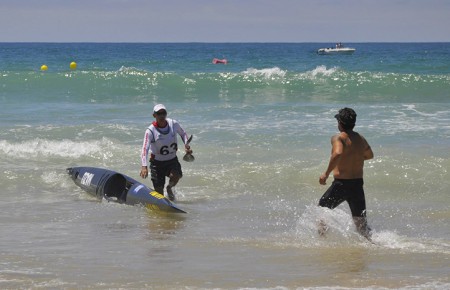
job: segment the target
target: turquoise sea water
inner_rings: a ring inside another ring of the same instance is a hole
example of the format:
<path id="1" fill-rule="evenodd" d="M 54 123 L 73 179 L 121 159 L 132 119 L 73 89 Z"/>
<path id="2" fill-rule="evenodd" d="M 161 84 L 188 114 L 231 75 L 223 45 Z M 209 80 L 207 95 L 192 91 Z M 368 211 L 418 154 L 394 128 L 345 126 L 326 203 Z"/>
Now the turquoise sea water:
<path id="1" fill-rule="evenodd" d="M 162 44 L 93 44 L 1 43 L 0 48 L 0 236 L 1 251 L 0 288 L 121 288 L 234 289 L 238 288 L 287 289 L 303 288 L 314 289 L 447 289 L 450 285 L 450 172 L 450 43 L 350 43 L 357 51 L 352 55 L 319 56 L 314 51 L 333 44 L 214 44 L 192 43 Z M 109 168 L 139 179 L 139 153 L 144 131 L 151 121 L 151 111 L 155 103 L 165 103 L 171 117 L 177 119 L 194 139 L 192 145 L 197 161 L 182 164 L 185 176 L 177 187 L 178 205 L 189 213 L 181 217 L 148 212 L 141 208 L 96 201 L 80 189 L 66 176 L 65 167 L 90 166 Z M 346 203 L 332 211 L 317 208 L 316 204 L 326 188 L 318 184 L 318 177 L 326 168 L 330 152 L 330 137 L 337 132 L 334 114 L 344 106 L 354 107 L 358 115 L 356 130 L 365 136 L 373 148 L 376 157 L 365 164 L 365 185 L 369 222 L 374 230 L 374 246 L 356 234 Z M 332 227 L 326 239 L 317 236 L 316 221 L 324 217 Z M 227 58 L 228 65 L 212 65 L 212 58 Z M 71 71 L 69 65 L 74 60 L 79 66 Z M 42 64 L 48 65 L 48 71 L 39 71 Z"/>

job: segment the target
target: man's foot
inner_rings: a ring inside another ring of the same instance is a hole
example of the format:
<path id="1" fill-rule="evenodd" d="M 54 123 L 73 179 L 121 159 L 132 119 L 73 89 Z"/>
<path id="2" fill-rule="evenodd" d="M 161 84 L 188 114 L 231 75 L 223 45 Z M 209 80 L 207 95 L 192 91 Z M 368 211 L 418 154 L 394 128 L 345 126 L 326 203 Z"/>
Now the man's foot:
<path id="1" fill-rule="evenodd" d="M 172 201 L 176 200 L 175 199 L 175 196 L 172 190 L 171 186 L 167 186 L 166 188 L 169 200 Z"/>
<path id="2" fill-rule="evenodd" d="M 326 222 L 320 221 L 318 227 L 318 234 L 323 237 L 324 236 L 325 236 L 327 231 L 328 231 L 329 228 L 328 227 L 325 223 Z"/>
<path id="3" fill-rule="evenodd" d="M 372 230 L 371 229 L 368 225 L 366 217 L 353 217 L 354 222 L 358 232 L 370 241 L 371 241 Z"/>

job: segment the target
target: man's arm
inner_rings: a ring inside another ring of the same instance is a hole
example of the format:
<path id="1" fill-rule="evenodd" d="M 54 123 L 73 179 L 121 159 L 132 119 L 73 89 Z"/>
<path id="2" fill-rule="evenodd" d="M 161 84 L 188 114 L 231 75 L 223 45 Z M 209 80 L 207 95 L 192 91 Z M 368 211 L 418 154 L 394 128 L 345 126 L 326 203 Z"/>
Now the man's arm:
<path id="1" fill-rule="evenodd" d="M 364 151 L 364 160 L 368 160 L 373 158 L 374 156 L 373 152 L 370 146 L 366 140 L 364 139 L 365 144 L 366 142 L 366 147 Z"/>
<path id="2" fill-rule="evenodd" d="M 182 140 L 185 145 L 185 149 L 187 153 L 192 153 L 192 151 L 189 144 L 187 144 L 188 139 L 189 139 L 188 135 L 178 122 L 174 121 L 174 127 L 175 131 L 179 134 L 182 139 Z"/>
<path id="3" fill-rule="evenodd" d="M 148 174 L 147 162 L 148 158 L 148 152 L 150 147 L 151 137 L 150 135 L 152 134 L 150 130 L 148 129 L 146 129 L 145 133 L 142 147 L 141 152 L 141 167 L 140 176 L 143 178 L 147 178 Z"/>
<path id="4" fill-rule="evenodd" d="M 329 175 L 337 165 L 338 165 L 343 152 L 343 145 L 342 140 L 341 140 L 339 135 L 336 135 L 332 137 L 331 141 L 332 145 L 332 149 L 330 158 L 328 166 L 326 171 L 320 176 L 319 181 L 320 184 L 325 185 L 326 181 L 329 176 Z"/>

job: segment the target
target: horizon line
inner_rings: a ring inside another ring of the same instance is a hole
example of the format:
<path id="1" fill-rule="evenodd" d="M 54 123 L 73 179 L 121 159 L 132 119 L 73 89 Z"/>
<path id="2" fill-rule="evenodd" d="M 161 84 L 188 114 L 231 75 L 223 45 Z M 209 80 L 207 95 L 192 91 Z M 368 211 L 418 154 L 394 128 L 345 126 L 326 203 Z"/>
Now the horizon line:
<path id="1" fill-rule="evenodd" d="M 252 41 L 240 42 L 236 41 L 222 42 L 210 41 L 212 42 L 204 41 L 183 41 L 156 42 L 134 41 L 106 41 L 102 42 L 92 41 L 0 41 L 0 44 L 8 44 L 19 43 L 30 44 L 34 43 L 47 44 L 84 44 L 82 43 L 91 44 L 317 44 L 336 43 L 336 41 L 331 41 L 327 42 L 319 41 L 306 41 L 302 42 L 286 41 Z M 337 41 L 341 43 L 393 43 L 391 44 L 400 43 L 450 43 L 450 41 Z"/>

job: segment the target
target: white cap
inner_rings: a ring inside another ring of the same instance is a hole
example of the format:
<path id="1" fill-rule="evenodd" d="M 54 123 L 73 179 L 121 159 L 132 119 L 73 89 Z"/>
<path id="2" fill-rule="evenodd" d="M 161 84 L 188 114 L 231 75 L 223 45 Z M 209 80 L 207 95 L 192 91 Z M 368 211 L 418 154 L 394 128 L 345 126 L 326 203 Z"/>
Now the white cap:
<path id="1" fill-rule="evenodd" d="M 162 104 L 158 104 L 154 106 L 153 112 L 155 113 L 161 110 L 165 110 L 167 111 L 165 106 Z"/>

